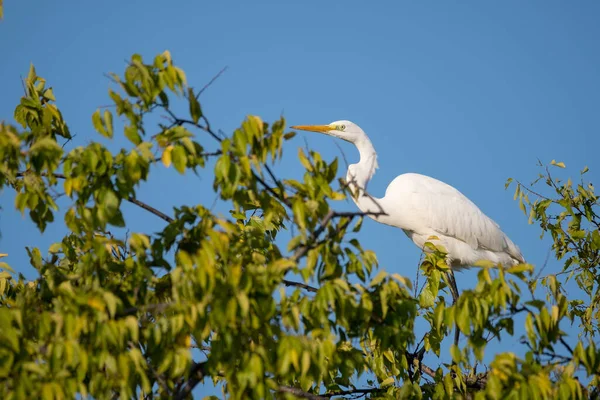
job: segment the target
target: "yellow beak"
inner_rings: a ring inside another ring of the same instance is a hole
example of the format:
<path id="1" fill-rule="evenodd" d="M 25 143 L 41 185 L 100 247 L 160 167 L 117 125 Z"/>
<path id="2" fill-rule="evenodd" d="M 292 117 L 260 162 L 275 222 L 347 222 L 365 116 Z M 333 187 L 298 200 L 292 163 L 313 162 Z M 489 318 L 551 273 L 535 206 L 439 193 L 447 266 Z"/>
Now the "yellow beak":
<path id="1" fill-rule="evenodd" d="M 2 258 L 8 256 L 8 254 L 4 253 L 0 253 L 0 258 Z"/>
<path id="2" fill-rule="evenodd" d="M 291 126 L 291 129 L 295 129 L 300 130 L 309 131 L 321 133 L 327 133 L 334 129 L 329 125 L 300 125 L 296 126 Z"/>

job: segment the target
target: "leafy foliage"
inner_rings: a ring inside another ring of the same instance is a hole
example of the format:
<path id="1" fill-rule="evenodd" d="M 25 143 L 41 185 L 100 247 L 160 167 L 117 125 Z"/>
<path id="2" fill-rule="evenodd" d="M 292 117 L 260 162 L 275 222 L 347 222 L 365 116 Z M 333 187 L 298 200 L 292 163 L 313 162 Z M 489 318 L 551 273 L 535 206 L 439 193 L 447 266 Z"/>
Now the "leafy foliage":
<path id="1" fill-rule="evenodd" d="M 344 181 L 336 181 L 338 160 L 326 161 L 316 151 L 298 151 L 302 179 L 278 179 L 270 168 L 282 158 L 285 144 L 295 133 L 285 131 L 285 119 L 269 124 L 251 115 L 229 137 L 213 131 L 196 92 L 187 85 L 185 74 L 165 51 L 149 63 L 134 54 L 123 75 L 111 74 L 115 87 L 108 92 L 115 107 L 96 110 L 90 119 L 95 130 L 107 139 L 123 134 L 131 145 L 114 153 L 98 141 L 69 150 L 71 135 L 51 90 L 31 66 L 24 95 L 13 116 L 19 126 L 0 124 L 0 187 L 15 190 L 15 208 L 28 215 L 42 232 L 60 214 L 70 233 L 46 250 L 28 248 L 30 262 L 40 276 L 31 282 L 0 262 L 0 390 L 2 398 L 62 399 L 78 395 L 96 398 L 187 398 L 199 383 L 224 382 L 223 389 L 233 399 L 358 397 L 383 398 L 517 398 L 581 398 L 597 394 L 600 354 L 597 348 L 599 301 L 598 263 L 600 240 L 597 198 L 591 184 L 557 181 L 547 171 L 541 177 L 554 196 L 539 194 L 519 183 L 515 192 L 523 210 L 552 236 L 556 258 L 565 262 L 561 274 L 542 276 L 527 264 L 508 267 L 483 264 L 477 267 L 478 284 L 451 301 L 449 271 L 443 250 L 430 245 L 420 269 L 427 282 L 419 289 L 408 278 L 379 269 L 376 255 L 358 243 L 363 213 L 336 213 L 334 204 L 350 195 Z M 229 218 L 219 217 L 202 205 L 179 205 L 170 216 L 138 200 L 137 191 L 154 169 L 164 167 L 213 177 L 213 188 L 231 210 Z M 124 233 L 127 221 L 121 207 L 126 200 L 165 220 L 161 231 Z M 476 372 L 490 339 L 509 339 L 517 334 L 527 347 L 522 358 L 510 350 L 495 355 L 486 372 Z M 586 299 L 568 298 L 559 276 L 575 280 Z M 427 363 L 448 350 L 453 362 L 432 368 Z M 560 327 L 576 321 L 582 334 L 570 339 Z M 71 203 L 59 211 L 55 193 L 63 191 Z M 415 335 L 416 322 L 424 321 L 430 326 L 423 338 Z M 448 345 L 455 327 L 467 340 Z M 176 103 L 184 103 L 188 114 L 180 117 L 173 110 Z M 155 114 L 166 116 L 169 123 L 151 124 Z M 361 375 L 368 381 L 365 387 L 356 386 Z M 544 299 L 538 297 L 540 287 L 548 293 Z M 525 315 L 522 327 L 517 316 Z"/>

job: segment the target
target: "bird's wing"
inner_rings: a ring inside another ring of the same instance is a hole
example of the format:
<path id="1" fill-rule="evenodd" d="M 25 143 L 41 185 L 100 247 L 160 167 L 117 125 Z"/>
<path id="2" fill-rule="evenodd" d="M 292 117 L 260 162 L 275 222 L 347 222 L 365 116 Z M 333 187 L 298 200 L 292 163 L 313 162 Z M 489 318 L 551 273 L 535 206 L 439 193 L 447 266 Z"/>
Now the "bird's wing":
<path id="1" fill-rule="evenodd" d="M 455 238 L 464 242 L 474 249 L 484 249 L 496 252 L 506 252 L 518 260 L 522 260 L 521 252 L 515 244 L 503 233 L 498 224 L 487 216 L 471 201 L 456 189 L 449 185 L 436 179 L 423 175 L 410 173 L 398 176 L 388 187 L 385 197 L 387 204 L 391 204 L 390 200 L 396 204 L 401 215 L 399 216 L 407 226 L 402 228 L 421 233 L 434 232 Z"/>

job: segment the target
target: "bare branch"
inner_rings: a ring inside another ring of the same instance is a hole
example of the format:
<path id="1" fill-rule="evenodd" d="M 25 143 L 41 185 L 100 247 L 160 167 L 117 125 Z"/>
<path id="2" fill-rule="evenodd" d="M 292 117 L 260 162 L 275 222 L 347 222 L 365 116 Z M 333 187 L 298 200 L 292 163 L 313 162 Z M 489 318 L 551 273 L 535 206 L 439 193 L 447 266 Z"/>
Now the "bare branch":
<path id="1" fill-rule="evenodd" d="M 155 215 L 169 223 L 173 222 L 175 220 L 174 219 L 165 214 L 158 210 L 152 207 L 147 204 L 140 201 L 130 196 L 127 200 L 128 201 Z"/>

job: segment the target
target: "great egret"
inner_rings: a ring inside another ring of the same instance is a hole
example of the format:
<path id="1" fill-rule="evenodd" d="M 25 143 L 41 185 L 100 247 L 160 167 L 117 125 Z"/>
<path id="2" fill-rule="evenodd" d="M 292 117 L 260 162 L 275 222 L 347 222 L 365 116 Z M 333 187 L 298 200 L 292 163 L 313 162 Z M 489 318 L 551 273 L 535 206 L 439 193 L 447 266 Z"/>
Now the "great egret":
<path id="1" fill-rule="evenodd" d="M 398 176 L 388 185 L 383 199 L 370 196 L 366 190 L 367 184 L 374 174 L 377 167 L 377 155 L 369 138 L 359 126 L 349 121 L 341 120 L 326 125 L 292 126 L 292 129 L 317 132 L 339 138 L 354 144 L 360 153 L 360 162 L 349 166 L 346 177 L 350 188 L 355 195 L 353 199 L 360 210 L 379 222 L 402 229 L 405 233 L 417 246 L 427 251 L 423 246 L 427 241 L 443 246 L 447 251 L 447 263 L 454 269 L 471 266 L 481 260 L 489 260 L 495 264 L 514 265 L 525 262 L 522 253 L 494 221 L 487 216 L 472 202 L 454 187 L 428 176 L 414 173 L 406 173 Z"/>

